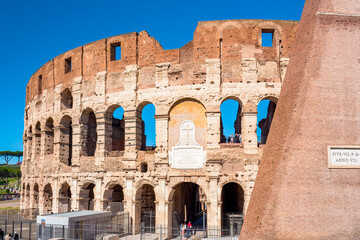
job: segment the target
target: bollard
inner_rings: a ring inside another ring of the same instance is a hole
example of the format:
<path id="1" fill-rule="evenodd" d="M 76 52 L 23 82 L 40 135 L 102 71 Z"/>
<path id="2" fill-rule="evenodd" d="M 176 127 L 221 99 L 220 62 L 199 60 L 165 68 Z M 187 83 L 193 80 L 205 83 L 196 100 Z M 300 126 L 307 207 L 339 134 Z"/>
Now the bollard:
<path id="1" fill-rule="evenodd" d="M 7 220 L 5 220 L 5 228 L 4 231 L 6 235 L 7 233 Z"/>
<path id="2" fill-rule="evenodd" d="M 62 238 L 65 238 L 65 226 L 63 224 L 62 229 Z"/>
<path id="3" fill-rule="evenodd" d="M 32 222 L 29 222 L 29 240 L 31 240 L 31 226 Z"/>
<path id="4" fill-rule="evenodd" d="M 15 227 L 15 221 L 12 221 L 12 235 L 14 235 Z"/>
<path id="5" fill-rule="evenodd" d="M 21 220 L 20 225 L 20 235 L 19 236 L 21 240 L 22 238 L 22 227 L 23 223 Z"/>

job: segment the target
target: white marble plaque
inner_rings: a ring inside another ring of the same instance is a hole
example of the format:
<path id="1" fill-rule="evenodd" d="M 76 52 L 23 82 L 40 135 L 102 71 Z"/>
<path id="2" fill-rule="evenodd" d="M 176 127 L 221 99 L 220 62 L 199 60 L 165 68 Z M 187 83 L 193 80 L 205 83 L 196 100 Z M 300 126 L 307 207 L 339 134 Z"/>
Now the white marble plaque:
<path id="1" fill-rule="evenodd" d="M 328 146 L 328 167 L 331 168 L 360 168 L 360 146 Z"/>
<path id="2" fill-rule="evenodd" d="M 204 151 L 202 146 L 201 146 L 196 142 L 195 135 L 196 132 L 194 123 L 190 120 L 184 120 L 180 126 L 180 140 L 178 144 L 174 147 L 172 147 L 172 151 L 169 151 L 169 163 L 172 168 L 183 169 L 195 169 L 202 168 L 206 160 L 206 151 Z"/>

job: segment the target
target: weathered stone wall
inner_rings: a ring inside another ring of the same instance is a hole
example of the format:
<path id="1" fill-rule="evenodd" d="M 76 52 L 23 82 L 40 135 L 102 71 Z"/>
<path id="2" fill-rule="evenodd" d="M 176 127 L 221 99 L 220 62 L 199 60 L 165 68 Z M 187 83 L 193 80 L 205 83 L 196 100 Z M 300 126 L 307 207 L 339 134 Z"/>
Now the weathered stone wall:
<path id="1" fill-rule="evenodd" d="M 21 209 L 26 213 L 44 213 L 49 211 L 58 212 L 61 205 L 68 200 L 59 196 L 62 186 L 70 186 L 71 196 L 71 209 L 78 210 L 80 202 L 90 195 L 89 184 L 93 184 L 93 202 L 95 210 L 102 210 L 105 202 L 104 193 L 116 183 L 122 187 L 124 195 L 124 209 L 129 212 L 135 224 L 139 222 L 139 210 L 141 206 L 136 196 L 144 184 L 154 187 L 156 208 L 156 226 L 167 226 L 171 217 L 173 191 L 180 182 L 195 182 L 205 194 L 209 227 L 221 228 L 221 190 L 226 183 L 235 182 L 244 190 L 244 213 L 249 202 L 262 152 L 258 146 L 256 133 L 257 115 L 257 104 L 263 99 L 276 99 L 279 95 L 289 58 L 289 53 L 297 28 L 297 21 L 230 20 L 221 21 L 200 22 L 194 34 L 194 39 L 180 49 L 164 50 L 159 43 L 145 32 L 125 34 L 97 41 L 67 52 L 51 60 L 34 73 L 27 86 L 25 116 L 23 177 L 22 181 L 27 198 L 22 198 Z M 178 125 L 171 123 L 170 112 L 177 103 L 188 100 L 198 102 L 203 106 L 205 113 L 202 139 L 197 140 L 206 150 L 206 163 L 202 169 L 174 169 L 169 166 L 169 153 L 173 144 L 169 135 L 178 131 Z M 220 144 L 220 104 L 227 99 L 236 99 L 242 108 L 241 125 L 243 143 L 235 145 Z M 141 112 L 146 103 L 153 103 L 156 109 L 156 148 L 152 151 L 141 151 L 142 137 Z M 111 151 L 111 113 L 119 106 L 124 108 L 125 150 Z M 85 156 L 82 146 L 90 129 L 86 122 L 91 111 L 95 114 L 96 124 L 96 146 L 94 156 Z M 274 31 L 273 47 L 261 47 L 261 33 L 263 29 Z M 72 107 L 66 107 L 60 102 L 65 89 L 70 90 L 72 97 Z M 45 207 L 46 196 L 43 190 L 48 183 L 52 187 L 51 209 Z M 112 51 L 114 45 L 121 45 L 121 60 L 113 60 Z M 53 120 L 53 130 L 44 127 L 49 117 Z M 71 71 L 67 73 L 65 61 L 71 59 Z M 39 201 L 35 199 L 35 186 L 38 186 Z M 147 172 L 141 171 L 147 162 Z M 53 151 L 47 150 L 52 141 Z M 40 126 L 40 133 L 35 126 Z"/>

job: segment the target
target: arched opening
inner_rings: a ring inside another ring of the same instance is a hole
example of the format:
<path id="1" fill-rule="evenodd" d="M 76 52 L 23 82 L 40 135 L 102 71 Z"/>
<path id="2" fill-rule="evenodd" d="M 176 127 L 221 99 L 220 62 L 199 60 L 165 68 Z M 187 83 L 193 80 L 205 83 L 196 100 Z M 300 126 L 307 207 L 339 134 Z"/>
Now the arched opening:
<path id="1" fill-rule="evenodd" d="M 108 190 L 105 190 L 104 194 L 103 209 L 106 210 L 108 209 L 112 212 L 119 212 L 124 210 L 123 203 L 124 197 L 123 190 L 122 186 L 118 184 L 113 184 L 115 185 L 111 185 Z"/>
<path id="2" fill-rule="evenodd" d="M 66 88 L 66 90 L 65 88 L 61 94 L 61 110 L 69 109 L 69 108 L 71 109 L 73 105 L 73 98 L 70 90 L 68 89 L 70 88 Z"/>
<path id="3" fill-rule="evenodd" d="M 29 208 L 30 206 L 30 184 L 28 183 L 26 187 L 26 196 L 25 194 L 26 198 L 26 204 Z"/>
<path id="4" fill-rule="evenodd" d="M 43 214 L 49 214 L 53 211 L 52 210 L 53 194 L 52 189 L 50 184 L 47 184 L 44 188 L 43 196 L 44 202 Z"/>
<path id="5" fill-rule="evenodd" d="M 58 207 L 59 213 L 66 212 L 70 212 L 71 210 L 71 189 L 68 183 L 66 182 L 61 185 L 61 188 L 59 192 L 59 197 L 58 202 L 59 206 Z"/>
<path id="6" fill-rule="evenodd" d="M 45 155 L 48 155 L 53 154 L 54 144 L 54 127 L 53 120 L 52 118 L 48 118 L 45 125 Z"/>
<path id="7" fill-rule="evenodd" d="M 25 188 L 26 190 L 25 183 L 23 183 L 22 187 L 21 196 L 21 200 L 25 206 L 26 208 L 27 205 L 25 197 L 25 190 L 26 192 Z"/>
<path id="8" fill-rule="evenodd" d="M 175 186 L 170 194 L 169 201 L 174 201 L 169 207 L 169 225 L 174 229 L 178 229 L 180 225 L 186 223 L 191 222 L 193 229 L 204 229 L 207 227 L 206 210 L 206 197 L 205 192 L 201 189 L 199 185 L 189 182 L 184 182 Z M 173 231 L 171 235 L 176 237 L 177 231 Z"/>
<path id="9" fill-rule="evenodd" d="M 41 127 L 40 122 L 37 122 L 35 126 L 35 156 L 40 156 L 41 148 Z"/>
<path id="10" fill-rule="evenodd" d="M 138 110 L 141 114 L 141 123 L 137 125 L 140 127 L 137 131 L 141 134 L 139 139 L 141 139 L 140 146 L 140 150 L 152 150 L 155 148 L 156 144 L 156 138 L 155 117 L 155 106 L 151 103 L 145 102 L 141 104 L 140 104 L 138 108 Z"/>
<path id="11" fill-rule="evenodd" d="M 258 142 L 261 144 L 266 144 L 267 139 L 272 122 L 273 118 L 276 108 L 277 99 L 275 98 L 267 98 L 259 102 L 257 109 L 258 112 L 257 117 L 257 126 L 258 126 L 257 130 Z"/>
<path id="12" fill-rule="evenodd" d="M 238 100 L 230 99 L 226 99 L 228 100 L 223 101 L 220 107 L 221 114 L 220 137 L 220 143 L 240 143 L 242 142 L 241 131 L 241 115 L 242 107 Z"/>
<path id="13" fill-rule="evenodd" d="M 72 156 L 72 132 L 73 134 L 72 127 L 72 121 L 71 117 L 66 115 L 67 116 L 62 117 L 61 121 L 60 122 L 60 154 L 59 152 L 60 162 L 61 162 L 69 166 L 71 166 L 72 160 L 71 162 Z"/>
<path id="14" fill-rule="evenodd" d="M 124 113 L 124 109 L 121 107 L 117 105 L 111 105 L 106 112 L 105 116 L 106 122 L 105 120 L 106 136 L 106 148 L 107 152 L 118 151 L 123 151 L 125 148 L 125 128 Z"/>
<path id="15" fill-rule="evenodd" d="M 222 233 L 223 235 L 232 236 L 239 235 L 240 233 L 243 221 L 244 194 L 244 192 L 242 188 L 239 184 L 231 182 L 224 185 L 222 190 L 221 199 L 222 204 L 221 209 L 222 219 L 221 217 Z"/>
<path id="16" fill-rule="evenodd" d="M 79 210 L 94 210 L 94 192 L 95 184 L 91 183 L 87 183 L 80 189 L 79 198 Z"/>
<path id="17" fill-rule="evenodd" d="M 39 202 L 39 187 L 37 183 L 35 183 L 33 190 L 34 190 L 33 195 L 33 216 L 36 216 L 38 214 Z"/>
<path id="18" fill-rule="evenodd" d="M 82 155 L 87 156 L 93 156 L 95 155 L 97 139 L 97 131 L 96 133 L 97 126 L 96 117 L 94 111 L 88 108 L 83 111 L 83 112 L 81 116 L 81 135 L 82 139 L 81 143 L 82 147 Z"/>
<path id="19" fill-rule="evenodd" d="M 27 137 L 28 135 L 28 142 L 27 140 L 28 146 L 27 150 L 28 158 L 31 159 L 32 155 L 32 139 L 33 135 L 32 130 L 32 126 L 30 126 L 28 132 Z"/>
<path id="20" fill-rule="evenodd" d="M 137 190 L 136 195 L 136 199 L 137 201 L 135 209 L 136 213 L 135 220 L 136 231 L 140 230 L 140 225 L 142 222 L 146 232 L 155 232 L 155 214 L 156 209 L 155 200 L 155 196 L 154 187 L 148 184 L 144 184 Z"/>

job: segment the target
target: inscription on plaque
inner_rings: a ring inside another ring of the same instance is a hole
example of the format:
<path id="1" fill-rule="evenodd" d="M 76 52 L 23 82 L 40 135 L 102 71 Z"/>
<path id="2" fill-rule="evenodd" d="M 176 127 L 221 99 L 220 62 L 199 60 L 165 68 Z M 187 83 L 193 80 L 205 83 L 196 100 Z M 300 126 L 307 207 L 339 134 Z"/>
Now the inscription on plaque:
<path id="1" fill-rule="evenodd" d="M 178 144 L 174 147 L 172 147 L 172 151 L 169 151 L 169 163 L 172 168 L 183 169 L 193 169 L 202 168 L 206 160 L 206 151 L 203 150 L 203 147 L 198 144 L 195 139 L 195 124 L 190 120 L 184 120 L 180 126 L 180 140 Z"/>
<path id="2" fill-rule="evenodd" d="M 360 168 L 360 146 L 328 146 L 328 164 L 329 168 Z"/>

